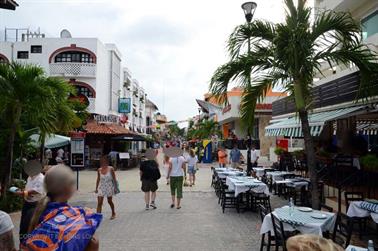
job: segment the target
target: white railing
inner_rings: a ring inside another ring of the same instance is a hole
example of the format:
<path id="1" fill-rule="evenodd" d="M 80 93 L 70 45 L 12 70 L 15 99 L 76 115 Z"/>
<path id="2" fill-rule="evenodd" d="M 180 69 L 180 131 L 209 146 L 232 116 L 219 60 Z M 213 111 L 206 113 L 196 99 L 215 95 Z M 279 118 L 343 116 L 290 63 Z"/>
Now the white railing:
<path id="1" fill-rule="evenodd" d="M 96 64 L 90 63 L 72 63 L 68 62 L 66 63 L 50 63 L 50 75 L 52 76 L 73 77 L 87 77 L 92 78 L 96 77 Z"/>

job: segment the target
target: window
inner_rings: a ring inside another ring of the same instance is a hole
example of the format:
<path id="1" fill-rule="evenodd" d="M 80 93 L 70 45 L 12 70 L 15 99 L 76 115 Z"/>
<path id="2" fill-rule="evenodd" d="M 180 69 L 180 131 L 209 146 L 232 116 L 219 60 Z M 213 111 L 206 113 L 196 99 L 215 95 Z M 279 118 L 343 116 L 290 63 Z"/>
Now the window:
<path id="1" fill-rule="evenodd" d="M 55 62 L 68 62 L 87 63 L 94 63 L 94 59 L 89 53 L 74 51 L 67 51 L 59 54 L 55 57 Z"/>
<path id="2" fill-rule="evenodd" d="M 378 10 L 376 11 L 365 18 L 361 20 L 362 28 L 362 33 L 363 39 L 365 39 L 377 33 L 378 33 Z"/>
<path id="3" fill-rule="evenodd" d="M 89 98 L 93 98 L 94 96 L 93 92 L 88 88 L 84 86 L 76 86 L 77 92 L 79 94 L 80 94 L 84 95 Z"/>
<path id="4" fill-rule="evenodd" d="M 29 55 L 28 51 L 18 51 L 17 54 L 17 58 L 20 59 L 28 59 L 28 55 Z"/>
<path id="5" fill-rule="evenodd" d="M 31 48 L 31 53 L 42 53 L 42 46 L 40 45 L 32 45 Z"/>

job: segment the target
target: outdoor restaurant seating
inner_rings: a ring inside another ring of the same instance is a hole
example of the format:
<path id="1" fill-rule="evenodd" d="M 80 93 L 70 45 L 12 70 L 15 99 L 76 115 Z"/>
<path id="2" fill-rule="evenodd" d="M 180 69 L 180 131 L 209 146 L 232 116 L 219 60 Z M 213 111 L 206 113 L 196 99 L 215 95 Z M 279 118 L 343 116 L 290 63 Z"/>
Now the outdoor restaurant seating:
<path id="1" fill-rule="evenodd" d="M 286 235 L 282 221 L 280 221 L 273 213 L 271 219 L 272 220 L 273 230 L 275 238 L 276 250 L 278 250 L 278 247 L 282 247 L 283 250 L 286 251 L 286 243 L 288 236 Z"/>
<path id="2" fill-rule="evenodd" d="M 342 213 L 338 213 L 337 216 L 335 227 L 333 233 L 332 240 L 340 245 L 345 248 L 349 246 L 352 234 L 352 223 L 350 217 Z"/>
<path id="3" fill-rule="evenodd" d="M 323 196 L 320 197 L 321 203 L 319 208 L 315 209 L 307 207 L 311 205 L 311 188 L 312 184 L 308 178 L 301 176 L 296 172 L 278 171 L 276 169 L 264 168 L 264 175 L 258 178 L 246 176 L 246 173 L 230 168 L 213 168 L 212 184 L 216 193 L 223 212 L 228 208 L 235 208 L 238 213 L 251 210 L 260 214 L 262 224 L 260 231 L 261 239 L 260 250 L 268 250 L 272 249 L 281 250 L 286 250 L 286 239 L 297 234 L 315 234 L 332 240 L 346 248 L 350 243 L 354 225 L 358 224 L 358 229 L 360 234 L 366 226 L 366 220 L 371 216 L 376 223 L 378 220 L 378 205 L 372 210 L 368 210 L 362 214 L 359 212 L 363 210 L 360 206 L 352 212 L 348 212 L 348 215 L 340 213 L 335 213 L 333 208 L 324 204 Z M 292 208 L 287 206 L 272 208 L 271 201 L 271 194 L 269 190 L 269 183 L 273 183 L 273 187 L 279 186 L 279 189 L 274 189 L 285 198 L 292 198 L 294 203 Z M 357 192 L 345 192 L 345 200 L 347 207 L 356 208 L 356 204 L 361 203 L 364 198 L 363 193 Z M 317 185 L 322 195 L 324 191 L 324 182 L 320 181 Z M 362 216 L 354 217 L 348 217 L 349 214 L 357 214 Z"/>
<path id="4" fill-rule="evenodd" d="M 266 248 L 267 246 L 267 250 L 270 250 L 270 247 L 274 246 L 274 247 L 276 246 L 275 237 L 276 236 L 272 235 L 270 231 L 262 234 L 261 237 L 260 251 L 263 251 L 265 246 Z M 259 215 L 260 213 L 261 223 L 262 223 L 265 217 L 268 213 L 270 213 L 267 208 L 260 204 L 258 206 Z"/>
<path id="5" fill-rule="evenodd" d="M 346 211 L 348 211 L 351 202 L 354 201 L 363 201 L 364 199 L 364 194 L 361 192 L 345 192 L 344 195 L 346 207 Z M 366 233 L 367 229 L 367 221 L 369 217 L 352 217 L 353 221 L 352 222 L 352 230 L 357 223 L 358 227 L 360 239 L 362 238 L 363 233 Z"/>

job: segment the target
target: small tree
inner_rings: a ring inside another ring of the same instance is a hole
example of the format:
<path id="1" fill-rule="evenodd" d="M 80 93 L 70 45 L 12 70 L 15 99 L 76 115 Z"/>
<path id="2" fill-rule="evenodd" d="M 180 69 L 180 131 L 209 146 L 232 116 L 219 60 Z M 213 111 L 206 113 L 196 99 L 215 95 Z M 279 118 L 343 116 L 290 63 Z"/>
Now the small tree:
<path id="1" fill-rule="evenodd" d="M 2 137 L 0 139 L 5 141 L 0 143 L 3 146 L 5 155 L 1 160 L 0 178 L 3 188 L 9 184 L 14 156 L 14 144 L 17 131 L 22 129 L 22 125 L 21 121 L 25 121 L 29 126 L 38 128 L 42 136 L 59 131 L 67 131 L 72 129 L 72 123 L 77 117 L 72 109 L 72 105 L 68 99 L 70 93 L 75 91 L 70 84 L 66 81 L 60 78 L 50 77 L 46 77 L 41 67 L 33 65 L 26 65 L 14 62 L 9 64 L 0 64 L 0 121 L 2 121 L 1 128 Z"/>

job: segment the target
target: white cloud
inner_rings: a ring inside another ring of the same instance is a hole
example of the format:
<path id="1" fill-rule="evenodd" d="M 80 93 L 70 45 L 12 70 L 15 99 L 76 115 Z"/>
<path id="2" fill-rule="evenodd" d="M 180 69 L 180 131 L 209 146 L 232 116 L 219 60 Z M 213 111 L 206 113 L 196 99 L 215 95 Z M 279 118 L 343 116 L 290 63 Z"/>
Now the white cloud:
<path id="1" fill-rule="evenodd" d="M 234 27 L 244 21 L 243 13 L 240 7 L 243 1 L 237 0 L 193 0 L 189 1 L 177 0 L 143 1 L 135 0 L 18 0 L 19 8 L 14 12 L 0 10 L 0 27 L 29 27 L 34 30 L 38 27 L 49 36 L 58 36 L 60 31 L 64 28 L 69 29 L 74 37 L 97 37 L 104 42 L 116 43 L 123 56 L 123 61 L 132 72 L 134 76 L 144 87 L 149 96 L 170 119 L 181 120 L 197 114 L 197 105 L 194 98 L 202 98 L 208 87 L 209 81 L 214 70 L 226 60 L 225 41 Z M 255 18 L 260 18 L 276 22 L 282 21 L 283 15 L 283 0 L 256 0 L 258 7 L 255 14 Z"/>

